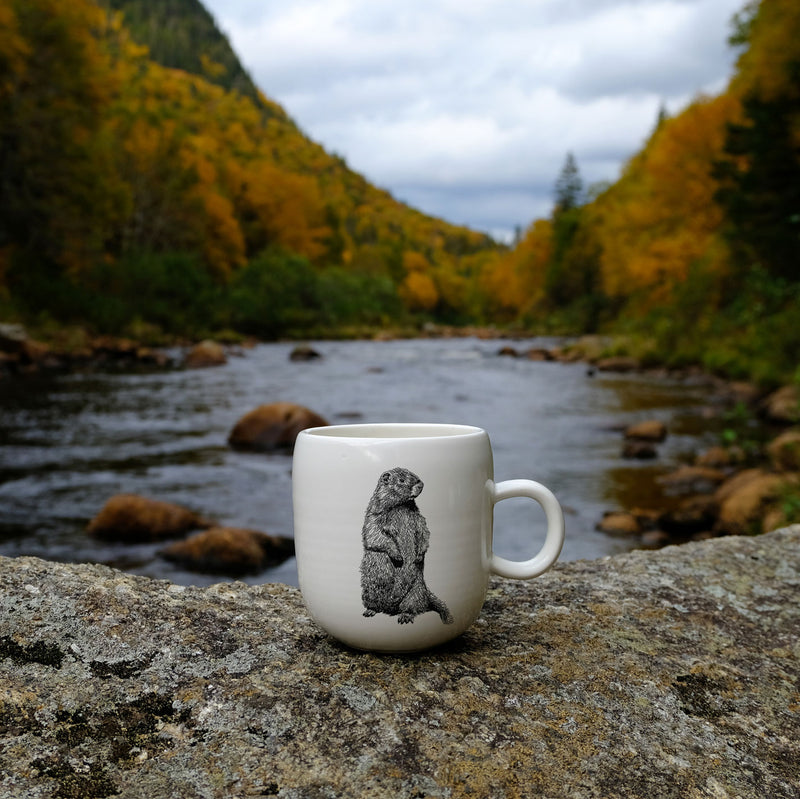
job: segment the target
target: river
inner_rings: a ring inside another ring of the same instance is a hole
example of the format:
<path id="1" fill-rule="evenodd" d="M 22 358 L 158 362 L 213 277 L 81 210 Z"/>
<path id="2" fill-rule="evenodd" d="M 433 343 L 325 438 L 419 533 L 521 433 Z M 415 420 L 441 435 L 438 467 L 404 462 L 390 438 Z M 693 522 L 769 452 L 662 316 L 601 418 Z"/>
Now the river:
<path id="1" fill-rule="evenodd" d="M 556 343 L 546 338 L 520 342 L 458 338 L 385 341 L 311 342 L 323 358 L 307 362 L 291 362 L 292 343 L 261 344 L 229 358 L 227 365 L 207 369 L 120 373 L 95 372 L 12 377 L 0 382 L 0 555 L 31 555 L 67 562 L 102 562 L 140 574 L 203 586 L 221 578 L 187 572 L 157 556 L 161 544 L 128 545 L 99 542 L 86 535 L 86 525 L 113 493 L 131 492 L 184 505 L 226 525 L 251 528 L 278 535 L 292 535 L 291 458 L 286 454 L 247 454 L 233 451 L 225 444 L 229 432 L 241 415 L 264 402 L 289 401 L 306 405 L 333 423 L 391 421 L 454 422 L 486 428 L 493 444 L 496 480 L 529 477 L 550 487 L 564 506 L 567 530 L 562 560 L 591 559 L 627 550 L 632 544 L 600 533 L 594 528 L 604 511 L 634 506 L 653 507 L 664 501 L 654 478 L 715 441 L 715 432 L 699 422 L 710 400 L 710 390 L 701 383 L 643 375 L 589 374 L 586 366 L 497 356 L 505 342 L 519 349 Z M 505 557 L 524 559 L 538 546 L 543 517 L 534 503 L 514 499 L 497 505 L 494 548 Z M 652 417 L 665 421 L 671 430 L 655 461 L 622 460 L 620 426 Z M 293 559 L 246 581 L 297 583 Z"/>

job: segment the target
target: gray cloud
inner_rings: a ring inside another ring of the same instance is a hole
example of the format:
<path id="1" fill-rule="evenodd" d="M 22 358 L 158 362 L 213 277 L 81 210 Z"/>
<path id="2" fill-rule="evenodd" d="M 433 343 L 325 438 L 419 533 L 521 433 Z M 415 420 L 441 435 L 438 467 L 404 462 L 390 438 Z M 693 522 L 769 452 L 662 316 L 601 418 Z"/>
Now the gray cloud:
<path id="1" fill-rule="evenodd" d="M 553 185 L 568 150 L 574 152 L 585 181 L 615 180 L 622 163 L 639 148 L 652 129 L 661 104 L 676 112 L 699 93 L 721 91 L 731 71 L 733 55 L 726 46 L 729 20 L 745 0 L 406 0 L 403 4 L 372 0 L 204 0 L 262 90 L 282 105 L 308 135 L 342 157 L 371 181 L 426 212 L 502 236 L 550 212 Z"/>

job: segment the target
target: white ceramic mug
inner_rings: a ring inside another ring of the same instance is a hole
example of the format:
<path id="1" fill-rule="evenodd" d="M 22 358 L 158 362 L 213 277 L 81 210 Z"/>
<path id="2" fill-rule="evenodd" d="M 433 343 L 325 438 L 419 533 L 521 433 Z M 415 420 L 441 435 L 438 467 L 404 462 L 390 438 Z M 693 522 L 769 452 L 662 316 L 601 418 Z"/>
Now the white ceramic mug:
<path id="1" fill-rule="evenodd" d="M 388 652 L 416 651 L 440 644 L 464 632 L 480 614 L 490 574 L 527 580 L 545 572 L 558 559 L 564 540 L 564 519 L 559 503 L 547 488 L 529 479 L 494 483 L 491 445 L 486 431 L 476 427 L 448 424 L 391 424 L 340 425 L 307 429 L 297 436 L 293 459 L 293 502 L 295 541 L 300 589 L 310 614 L 323 629 L 352 648 Z M 492 553 L 493 505 L 509 497 L 529 497 L 542 505 L 548 524 L 544 543 L 536 556 L 524 562 L 506 560 Z"/>

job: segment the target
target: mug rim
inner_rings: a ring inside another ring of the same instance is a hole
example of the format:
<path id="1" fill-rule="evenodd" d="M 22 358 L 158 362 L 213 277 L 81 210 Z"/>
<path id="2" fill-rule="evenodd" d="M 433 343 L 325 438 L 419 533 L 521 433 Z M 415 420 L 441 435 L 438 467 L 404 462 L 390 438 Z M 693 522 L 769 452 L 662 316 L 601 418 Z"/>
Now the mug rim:
<path id="1" fill-rule="evenodd" d="M 373 441 L 382 440 L 439 439 L 452 439 L 480 435 L 486 433 L 483 429 L 476 426 L 452 423 L 378 422 L 319 426 L 305 429 L 298 435 L 322 439 L 359 440 Z"/>

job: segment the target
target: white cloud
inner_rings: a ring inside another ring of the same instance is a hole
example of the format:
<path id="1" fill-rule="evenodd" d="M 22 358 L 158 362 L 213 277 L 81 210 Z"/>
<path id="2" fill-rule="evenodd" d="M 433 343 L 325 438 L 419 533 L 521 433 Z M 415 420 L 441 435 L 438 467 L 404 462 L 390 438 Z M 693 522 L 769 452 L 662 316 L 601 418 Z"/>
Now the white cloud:
<path id="1" fill-rule="evenodd" d="M 728 22 L 745 0 L 405 0 L 404 4 L 380 0 L 204 0 L 260 88 L 285 108 L 306 133 L 374 182 L 422 210 L 479 229 L 506 232 L 550 211 L 553 184 L 568 150 L 574 152 L 585 181 L 614 180 L 622 163 L 642 145 L 662 103 L 675 112 L 700 91 L 721 91 L 730 73 L 733 55 L 727 48 Z"/>

